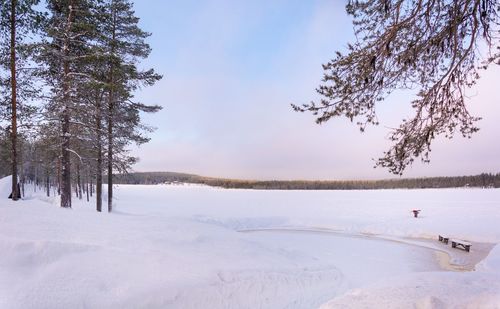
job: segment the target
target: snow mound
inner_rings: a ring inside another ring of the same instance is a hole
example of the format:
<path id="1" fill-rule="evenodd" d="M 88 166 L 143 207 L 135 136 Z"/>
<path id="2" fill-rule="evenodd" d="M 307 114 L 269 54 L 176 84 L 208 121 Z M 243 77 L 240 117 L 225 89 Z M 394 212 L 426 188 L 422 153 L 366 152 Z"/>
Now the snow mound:
<path id="1" fill-rule="evenodd" d="M 485 273 L 456 273 L 434 272 L 432 273 L 416 274 L 404 277 L 381 281 L 367 287 L 350 291 L 343 295 L 335 298 L 320 307 L 322 309 L 345 308 L 418 308 L 427 309 L 450 308 L 500 308 L 500 284 L 496 275 Z"/>
<path id="2" fill-rule="evenodd" d="M 478 264 L 478 270 L 486 272 L 498 272 L 500 277 L 500 245 L 497 244 L 490 252 L 486 259 L 482 261 L 482 262 Z M 500 290 L 499 293 L 500 295 Z"/>
<path id="3" fill-rule="evenodd" d="M 5 177 L 0 179 L 0 200 L 5 199 L 10 195 L 12 186 L 12 178 L 11 176 L 7 176 Z"/>

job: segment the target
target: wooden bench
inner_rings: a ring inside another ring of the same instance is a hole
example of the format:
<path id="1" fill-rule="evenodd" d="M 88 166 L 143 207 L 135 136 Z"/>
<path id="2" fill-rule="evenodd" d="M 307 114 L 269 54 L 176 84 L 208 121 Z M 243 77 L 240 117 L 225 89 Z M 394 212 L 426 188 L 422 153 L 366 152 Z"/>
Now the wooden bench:
<path id="1" fill-rule="evenodd" d="M 452 239 L 451 238 L 452 248 L 461 248 L 468 252 L 470 252 L 470 250 L 471 244 L 467 242 L 462 240 Z"/>
<path id="2" fill-rule="evenodd" d="M 438 237 L 439 241 L 444 243 L 447 244 L 448 244 L 449 238 L 450 237 L 444 237 L 446 236 L 439 235 Z"/>

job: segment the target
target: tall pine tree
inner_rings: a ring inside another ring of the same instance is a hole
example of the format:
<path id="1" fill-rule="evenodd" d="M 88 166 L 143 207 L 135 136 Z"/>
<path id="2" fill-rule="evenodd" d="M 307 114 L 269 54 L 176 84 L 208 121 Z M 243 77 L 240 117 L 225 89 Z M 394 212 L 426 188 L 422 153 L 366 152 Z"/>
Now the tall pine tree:
<path id="1" fill-rule="evenodd" d="M 162 77 L 152 70 L 140 71 L 137 66 L 139 61 L 149 56 L 151 48 L 144 40 L 151 35 L 139 28 L 139 18 L 135 16 L 131 2 L 127 0 L 106 0 L 102 10 L 105 17 L 103 27 L 101 41 L 108 54 L 107 68 L 108 72 L 106 81 L 108 86 L 107 99 L 107 157 L 108 211 L 112 212 L 113 194 L 113 171 L 129 165 L 134 160 L 125 155 L 125 145 L 131 142 L 141 143 L 147 141 L 137 132 L 144 128 L 140 123 L 139 112 L 156 112 L 162 108 L 158 106 L 150 106 L 133 101 L 133 92 L 140 87 L 152 85 Z M 121 161 L 116 159 L 121 157 Z"/>
<path id="2" fill-rule="evenodd" d="M 43 60 L 48 68 L 46 76 L 47 85 L 51 88 L 52 97 L 46 109 L 49 114 L 53 114 L 53 118 L 49 116 L 49 119 L 56 119 L 59 124 L 60 132 L 60 158 L 61 174 L 60 179 L 61 207 L 71 207 L 71 198 L 72 194 L 71 185 L 71 156 L 77 153 L 72 149 L 71 140 L 73 136 L 73 126 L 78 125 L 74 122 L 76 109 L 80 103 L 81 86 L 89 80 L 90 76 L 85 72 L 85 68 L 91 63 L 92 55 L 92 43 L 95 39 L 96 27 L 96 15 L 93 9 L 95 1 L 85 0 L 50 0 L 47 5 L 51 15 L 46 28 L 46 33 L 48 40 L 45 45 Z"/>
<path id="3" fill-rule="evenodd" d="M 33 43 L 33 37 L 41 24 L 42 14 L 33 8 L 39 3 L 39 0 L 0 0 L 0 66 L 4 73 L 0 78 L 2 88 L 0 101 L 2 101 L 5 110 L 4 113 L 9 119 L 10 143 L 11 153 L 10 157 L 12 180 L 12 200 L 18 200 L 20 196 L 18 184 L 18 127 L 19 117 L 26 119 L 29 118 L 28 112 L 32 110 L 27 105 L 27 100 L 35 94 L 32 90 L 33 83 L 28 83 L 29 77 L 33 71 L 22 71 L 20 68 L 22 64 L 26 64 L 29 60 L 31 53 L 29 45 Z M 18 103 L 24 99 L 24 107 Z M 20 115 L 20 111 L 24 111 L 24 113 Z M 31 39 L 30 43 L 26 42 Z"/>

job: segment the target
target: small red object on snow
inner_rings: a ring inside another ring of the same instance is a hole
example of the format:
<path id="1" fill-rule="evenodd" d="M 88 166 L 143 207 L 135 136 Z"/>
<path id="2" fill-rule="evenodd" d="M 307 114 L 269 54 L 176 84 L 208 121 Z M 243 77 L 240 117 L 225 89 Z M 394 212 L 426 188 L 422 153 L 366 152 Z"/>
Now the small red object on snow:
<path id="1" fill-rule="evenodd" d="M 419 213 L 421 210 L 415 210 L 417 209 L 411 211 L 413 212 L 415 218 L 417 218 Z"/>

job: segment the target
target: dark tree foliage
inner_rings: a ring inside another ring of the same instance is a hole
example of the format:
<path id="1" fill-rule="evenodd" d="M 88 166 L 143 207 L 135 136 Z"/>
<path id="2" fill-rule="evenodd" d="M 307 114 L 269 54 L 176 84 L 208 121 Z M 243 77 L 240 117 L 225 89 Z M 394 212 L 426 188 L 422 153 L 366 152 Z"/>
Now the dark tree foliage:
<path id="1" fill-rule="evenodd" d="M 71 187 L 72 174 L 71 169 L 71 154 L 76 152 L 72 147 L 73 123 L 75 111 L 80 103 L 80 98 L 79 86 L 83 83 L 88 82 L 89 77 L 84 69 L 91 59 L 91 43 L 94 38 L 95 30 L 95 16 L 92 12 L 94 1 L 88 0 L 51 0 L 47 3 L 50 16 L 45 30 L 48 40 L 44 41 L 42 57 L 47 69 L 44 75 L 52 93 L 52 97 L 46 109 L 49 114 L 54 114 L 53 118 L 58 120 L 60 128 L 60 143 L 61 153 L 60 157 L 61 173 L 60 181 L 61 207 L 71 208 L 71 198 L 72 194 Z"/>
<path id="2" fill-rule="evenodd" d="M 320 101 L 300 106 L 292 105 L 296 111 L 309 111 L 317 116 L 317 124 L 338 116 L 344 116 L 352 121 L 356 120 L 362 132 L 368 124 L 378 124 L 376 105 L 396 89 L 417 89 L 417 97 L 411 102 L 416 114 L 412 118 L 407 119 L 389 135 L 393 145 L 375 165 L 390 169 L 392 173 L 401 175 L 406 167 L 412 164 L 416 157 L 428 163 L 431 141 L 440 134 L 452 139 L 456 132 L 468 138 L 478 130 L 476 123 L 480 118 L 471 115 L 467 109 L 466 90 L 477 82 L 480 69 L 486 69 L 491 64 L 500 64 L 499 38 L 500 4 L 498 0 L 351 0 L 346 7 L 347 13 L 352 16 L 357 41 L 348 45 L 348 52 L 344 54 L 338 52 L 335 58 L 322 66 L 325 72 L 323 82 L 316 91 L 323 97 Z"/>
<path id="3" fill-rule="evenodd" d="M 434 188 L 480 187 L 483 188 L 500 188 L 500 173 L 496 174 L 483 174 L 472 176 L 440 177 L 400 179 L 376 180 L 338 180 L 326 181 L 315 180 L 311 181 L 299 180 L 249 180 L 216 178 L 206 177 L 197 175 L 168 172 L 145 172 L 141 173 L 133 173 L 114 175 L 115 182 L 123 184 L 175 184 L 192 183 L 225 188 L 255 189 L 262 190 L 356 190 L 393 189 L 406 188 L 411 189 Z"/>

